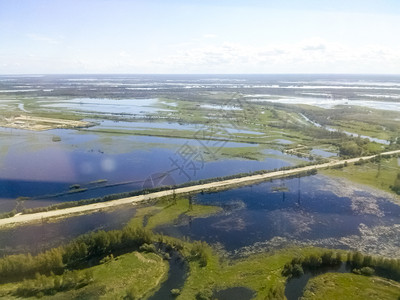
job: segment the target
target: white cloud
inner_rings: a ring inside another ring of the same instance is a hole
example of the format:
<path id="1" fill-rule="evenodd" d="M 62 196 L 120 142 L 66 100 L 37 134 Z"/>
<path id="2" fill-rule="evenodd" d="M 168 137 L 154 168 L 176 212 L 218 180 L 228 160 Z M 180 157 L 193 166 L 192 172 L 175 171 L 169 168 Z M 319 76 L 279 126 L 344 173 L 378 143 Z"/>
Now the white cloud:
<path id="1" fill-rule="evenodd" d="M 205 34 L 204 33 L 203 38 L 208 39 L 212 39 L 217 38 L 217 35 L 213 34 Z"/>
<path id="2" fill-rule="evenodd" d="M 44 42 L 50 44 L 59 44 L 60 42 L 60 38 L 54 38 L 43 35 L 42 34 L 30 33 L 31 34 L 27 34 L 27 36 L 30 40 L 40 42 Z"/>
<path id="3" fill-rule="evenodd" d="M 171 45 L 167 48 L 161 48 L 151 54 L 144 54 L 138 57 L 137 52 L 128 48 L 106 53 L 93 52 L 82 49 L 69 49 L 68 54 L 61 57 L 37 53 L 33 56 L 27 55 L 22 57 L 14 56 L 0 57 L 1 62 L 7 62 L 6 66 L 1 66 L 0 73 L 32 72 L 37 73 L 58 73 L 62 70 L 67 73 L 221 73 L 399 73 L 400 67 L 400 47 L 388 47 L 376 44 L 351 46 L 344 44 L 335 43 L 319 38 L 311 38 L 294 43 L 288 43 L 282 44 L 274 43 L 256 46 L 232 43 L 215 43 L 215 40 L 209 42 L 195 43 L 191 42 Z"/>
<path id="4" fill-rule="evenodd" d="M 400 66 L 400 49 L 375 45 L 351 46 L 329 42 L 319 38 L 312 38 L 297 43 L 287 44 L 272 44 L 261 47 L 246 46 L 239 44 L 225 43 L 218 45 L 193 46 L 185 49 L 177 49 L 173 55 L 167 55 L 148 61 L 148 65 L 155 66 L 160 69 L 170 69 L 179 72 L 193 72 L 197 71 L 204 72 L 220 72 L 224 73 L 237 72 L 299 72 L 317 72 L 374 73 L 398 73 Z"/>

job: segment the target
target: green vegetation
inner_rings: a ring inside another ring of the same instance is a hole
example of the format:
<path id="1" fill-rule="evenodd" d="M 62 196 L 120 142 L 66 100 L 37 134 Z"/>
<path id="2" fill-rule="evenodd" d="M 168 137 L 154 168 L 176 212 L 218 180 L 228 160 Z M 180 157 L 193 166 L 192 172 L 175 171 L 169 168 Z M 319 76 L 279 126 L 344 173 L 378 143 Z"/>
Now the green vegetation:
<path id="1" fill-rule="evenodd" d="M 17 212 L 15 209 L 9 212 L 1 213 L 0 215 L 0 219 L 13 217 L 14 216 L 18 213 Z"/>
<path id="2" fill-rule="evenodd" d="M 262 153 L 262 149 L 261 145 L 256 147 L 231 147 L 227 148 L 227 147 L 223 148 L 216 152 L 217 156 L 222 158 L 226 157 L 231 158 L 239 158 L 251 160 L 257 160 L 261 161 L 265 159 L 266 155 Z"/>
<path id="3" fill-rule="evenodd" d="M 57 136 L 53 136 L 52 139 L 53 142 L 60 142 L 61 141 L 61 137 Z"/>
<path id="4" fill-rule="evenodd" d="M 335 149 L 348 142 L 358 140 L 340 132 L 334 132 L 315 126 L 309 122 L 305 121 L 301 114 L 305 115 L 316 122 L 343 130 L 394 141 L 398 136 L 399 129 L 398 122 L 393 121 L 399 116 L 394 112 L 386 112 L 384 116 L 381 111 L 356 107 L 348 108 L 322 109 L 310 106 L 301 105 L 297 106 L 259 102 L 249 102 L 239 94 L 226 91 L 220 91 L 216 93 L 196 93 L 179 97 L 180 92 L 175 90 L 176 95 L 157 95 L 160 100 L 156 106 L 168 108 L 169 112 L 159 111 L 136 117 L 135 120 L 150 122 L 176 122 L 182 124 L 197 124 L 199 129 L 181 129 L 171 130 L 163 128 L 146 127 L 136 128 L 133 121 L 132 128 L 120 128 L 82 129 L 80 133 L 98 134 L 98 142 L 102 145 L 102 137 L 129 135 L 138 135 L 195 139 L 197 130 L 203 128 L 207 140 L 239 142 L 257 144 L 261 146 L 248 149 L 252 147 L 224 148 L 217 152 L 217 157 L 208 155 L 206 150 L 203 154 L 206 161 L 229 157 L 235 157 L 247 159 L 258 160 L 265 157 L 263 144 L 276 149 L 290 148 L 295 145 L 301 144 L 311 148 L 326 145 Z M 39 117 L 49 117 L 73 120 L 87 118 L 132 121 L 129 115 L 121 114 L 108 115 L 100 114 L 89 114 L 83 111 L 74 111 L 66 108 L 50 109 L 45 105 L 54 104 L 58 97 L 43 97 L 40 103 L 31 98 L 15 95 L 16 102 L 10 105 L 9 113 L 16 115 L 20 114 L 17 103 L 23 103 L 26 109 L 30 111 L 29 115 Z M 217 106 L 229 100 L 231 104 L 242 106 L 241 110 L 228 110 L 208 108 L 204 106 L 198 106 L 199 102 L 210 105 Z M 383 150 L 379 144 L 364 141 L 363 153 L 376 153 Z M 276 139 L 288 139 L 294 145 L 282 145 Z M 233 127 L 239 129 L 233 133 L 224 129 Z M 245 130 L 252 130 L 256 133 L 249 133 Z M 107 96 L 115 99 L 115 94 Z M 164 104 L 173 102 L 174 106 Z M 130 151 L 131 147 L 126 147 L 126 151 Z M 64 92 L 73 92 L 68 89 Z M 95 90 L 89 92 L 95 94 Z M 346 153 L 346 147 L 342 148 Z"/>
<path id="5" fill-rule="evenodd" d="M 374 300 L 378 299 L 387 300 L 397 299 L 400 295 L 400 284 L 389 280 L 377 277 L 371 277 L 361 276 L 349 273 L 342 274 L 338 273 L 327 273 L 310 279 L 306 287 L 302 300 L 330 299 L 335 300 L 347 299 L 362 300 Z"/>
<path id="6" fill-rule="evenodd" d="M 13 296 L 24 297 L 30 297 L 32 296 L 41 297 L 44 295 L 54 295 L 57 293 L 74 289 L 78 289 L 83 287 L 87 285 L 93 281 L 93 275 L 90 269 L 83 272 L 75 271 L 67 271 L 63 274 L 59 276 L 54 275 L 50 276 L 41 275 L 37 273 L 34 280 L 24 280 L 13 294 Z"/>
<path id="7" fill-rule="evenodd" d="M 308 118 L 320 124 L 359 135 L 364 135 L 386 140 L 390 140 L 399 136 L 400 129 L 398 120 L 399 113 L 395 111 L 379 110 L 363 107 L 352 106 L 351 108 L 347 106 L 340 106 L 330 109 L 326 109 L 302 106 L 303 112 Z"/>
<path id="8" fill-rule="evenodd" d="M 98 265 L 81 270 L 67 271 L 61 275 L 53 275 L 47 276 L 37 274 L 35 278 L 3 285 L 0 286 L 0 297 L 10 299 L 30 296 L 43 297 L 43 299 L 52 298 L 51 296 L 57 294 L 57 299 L 84 299 L 98 297 L 105 297 L 108 299 L 122 299 L 127 295 L 131 296 L 135 295 L 134 299 L 142 299 L 151 294 L 157 287 L 167 277 L 168 266 L 167 262 L 158 255 L 154 253 L 139 252 L 135 251 L 103 262 Z"/>
<path id="9" fill-rule="evenodd" d="M 376 257 L 365 256 L 358 252 L 354 253 L 350 252 L 347 257 L 344 251 L 333 251 L 317 248 L 290 248 L 273 253 L 266 253 L 254 255 L 235 260 L 224 259 L 217 253 L 210 257 L 206 267 L 201 267 L 197 264 L 190 263 L 190 274 L 181 293 L 183 297 L 178 299 L 193 299 L 193 295 L 197 295 L 203 291 L 224 289 L 229 287 L 242 286 L 249 288 L 257 292 L 255 299 L 284 299 L 284 292 L 285 282 L 288 277 L 301 275 L 303 270 L 315 270 L 322 267 L 338 267 L 342 260 L 348 260 L 350 265 L 356 267 L 361 261 L 361 266 L 368 264 L 373 265 L 376 269 L 380 276 L 395 277 L 396 272 L 390 265 L 399 267 L 400 260 L 393 260 Z"/>
<path id="10" fill-rule="evenodd" d="M 303 275 L 305 271 L 313 271 L 326 268 L 327 267 L 336 267 L 340 266 L 344 259 L 346 260 L 347 266 L 351 269 L 353 273 L 361 275 L 370 276 L 376 272 L 380 276 L 398 281 L 400 281 L 400 259 L 391 259 L 366 255 L 359 252 L 348 252 L 347 257 L 343 258 L 343 252 L 335 252 L 328 250 L 326 250 L 319 253 L 303 257 L 295 257 L 288 263 L 284 267 L 282 271 L 282 275 L 289 278 Z"/>
<path id="11" fill-rule="evenodd" d="M 400 195 L 400 172 L 399 172 L 396 177 L 392 186 L 390 186 L 391 190 L 395 192 L 396 194 Z"/>
<path id="12" fill-rule="evenodd" d="M 285 265 L 282 272 L 282 275 L 289 278 L 293 277 L 297 277 L 303 275 L 304 271 L 315 270 L 322 268 L 329 267 L 335 267 L 339 266 L 342 262 L 342 255 L 340 252 L 327 251 L 317 254 L 310 255 L 305 257 L 297 257 L 293 258 L 291 262 L 286 264 Z"/>
<path id="13" fill-rule="evenodd" d="M 106 179 L 97 179 L 99 180 L 92 181 L 87 184 L 90 185 L 95 185 L 104 184 L 108 182 L 108 180 Z"/>
<path id="14" fill-rule="evenodd" d="M 352 157 L 357 157 L 361 155 L 362 151 L 362 147 L 357 144 L 357 143 L 353 141 L 349 141 L 344 143 L 340 146 L 340 154 L 341 156 Z"/>
<path id="15" fill-rule="evenodd" d="M 383 151 L 383 146 L 379 144 L 373 142 L 369 142 L 368 139 L 356 138 L 353 140 L 344 142 L 341 144 L 339 146 L 340 155 L 346 158 L 363 156 L 377 154 Z"/>
<path id="16" fill-rule="evenodd" d="M 313 279 L 304 297 L 334 299 L 357 295 L 362 299 L 374 298 L 385 299 L 399 296 L 398 284 L 371 275 L 376 274 L 400 280 L 400 261 L 366 256 L 359 253 L 351 253 L 346 257 L 342 251 L 331 251 L 315 248 L 291 248 L 276 252 L 253 255 L 235 259 L 201 241 L 181 240 L 156 234 L 152 230 L 163 224 L 172 224 L 217 213 L 222 208 L 195 204 L 192 199 L 174 195 L 162 199 L 152 206 L 138 208 L 135 216 L 124 229 L 106 232 L 100 231 L 84 235 L 65 245 L 34 256 L 28 254 L 9 256 L 0 259 L 0 297 L 7 298 L 32 296 L 45 298 L 56 294 L 58 299 L 85 299 L 89 298 L 128 299 L 143 299 L 149 296 L 166 277 L 168 266 L 167 261 L 172 250 L 180 253 L 190 267 L 185 286 L 170 290 L 179 299 L 211 299 L 213 291 L 236 286 L 248 287 L 256 292 L 255 299 L 283 299 L 286 280 L 292 276 L 298 276 L 306 271 L 326 266 L 337 266 L 346 259 L 355 274 L 326 274 Z M 127 89 L 122 96 L 131 98 L 161 97 L 164 102 L 177 104 L 172 107 L 158 102 L 159 107 L 168 107 L 168 112 L 162 111 L 139 116 L 120 114 L 108 115 L 63 109 L 52 109 L 43 105 L 54 103 L 58 98 L 43 97 L 40 102 L 28 97 L 15 96 L 16 102 L 8 105 L 2 117 L 19 115 L 18 104 L 23 103 L 26 110 L 31 111 L 30 115 L 73 120 L 85 118 L 120 120 L 159 120 L 206 126 L 205 134 L 210 141 L 252 143 L 255 147 L 223 147 L 214 155 L 204 152 L 205 161 L 229 157 L 257 160 L 263 160 L 267 155 L 263 151 L 267 148 L 287 150 L 296 155 L 315 159 L 309 154 L 313 148 L 321 146 L 340 151 L 342 158 L 379 153 L 386 149 L 397 149 L 400 143 L 398 113 L 353 107 L 339 107 L 332 109 L 323 109 L 301 105 L 295 106 L 260 102 L 247 105 L 240 110 L 227 111 L 201 107 L 198 103 L 217 105 L 234 98 L 238 101 L 245 101 L 244 95 L 223 90 L 195 92 L 177 90 L 169 92 L 136 92 L 130 95 Z M 360 161 L 346 168 L 344 164 L 322 172 L 329 175 L 342 177 L 389 191 L 400 193 L 400 175 L 397 158 L 381 158 L 373 161 Z M 78 134 L 96 134 L 98 139 L 79 146 L 93 150 L 94 143 L 112 151 L 127 152 L 138 146 L 131 142 L 121 141 L 118 148 L 112 137 L 138 135 L 195 139 L 196 130 L 187 129 L 177 130 L 150 127 L 139 130 L 132 125 L 132 129 L 122 129 L 80 130 Z M 58 204 L 45 208 L 23 209 L 22 203 L 13 211 L 2 214 L 0 218 L 13 216 L 18 212 L 29 213 L 63 208 L 111 200 L 164 190 L 175 189 L 179 186 L 164 187 Z M 119 97 L 110 88 L 91 91 L 67 87 L 65 91 L 68 97 Z M 187 183 L 181 187 L 271 172 L 263 170 L 252 173 L 245 173 Z M 390 140 L 392 145 L 385 146 L 357 137 L 349 137 L 344 131 Z M 105 178 L 85 185 L 74 183 L 66 193 L 77 193 L 106 182 Z M 301 114 L 318 123 L 338 129 L 334 131 L 319 127 L 306 120 Z M 292 144 L 278 143 L 275 139 L 288 139 Z M 48 139 L 53 142 L 62 142 L 59 137 L 53 136 Z M 317 170 L 312 170 L 295 176 L 315 174 Z M 233 135 L 226 128 L 240 128 Z M 58 90 L 53 95 L 66 97 L 64 93 Z M 150 147 L 155 144 L 143 144 L 139 147 Z M 276 191 L 284 191 L 285 187 L 276 187 Z M 258 133 L 247 133 L 243 130 L 252 130 Z M 5 146 L 2 156 L 9 150 Z M 247 89 L 246 93 L 259 91 Z"/>
<path id="17" fill-rule="evenodd" d="M 192 263 L 206 267 L 212 252 L 209 246 L 201 242 L 188 243 L 154 234 L 149 230 L 141 226 L 138 222 L 133 221 L 121 230 L 99 231 L 83 235 L 64 246 L 52 249 L 34 256 L 29 254 L 11 255 L 0 259 L 0 280 L 3 284 L 0 288 L 0 295 L 28 297 L 34 295 L 38 296 L 53 295 L 57 293 L 57 297 L 68 298 L 70 294 L 77 295 L 105 295 L 114 299 L 121 299 L 126 296 L 132 299 L 141 299 L 156 288 L 166 276 L 167 267 L 163 259 L 169 259 L 169 251 L 178 251 Z M 171 196 L 160 201 L 158 209 L 160 220 L 149 218 L 149 227 L 154 227 L 158 224 L 164 224 L 174 220 L 185 213 L 190 216 L 195 217 L 217 212 L 220 208 L 207 207 L 202 205 L 190 204 L 188 199 Z M 149 212 L 149 208 L 145 208 L 133 219 L 143 221 L 144 212 Z M 120 255 L 131 252 L 130 254 Z"/>
<path id="18" fill-rule="evenodd" d="M 365 162 L 360 162 L 356 164 L 347 166 L 346 168 L 321 170 L 320 173 L 325 175 L 343 178 L 352 181 L 390 192 L 396 191 L 396 188 L 392 189 L 394 187 L 398 184 L 396 179 L 400 168 L 397 157 L 392 157 L 390 158 L 383 158 Z"/>
<path id="19" fill-rule="evenodd" d="M 281 273 L 284 266 L 294 256 L 308 255 L 321 253 L 322 249 L 314 248 L 288 248 L 275 253 L 267 253 L 254 255 L 234 260 L 228 259 L 214 250 L 213 255 L 209 257 L 208 263 L 205 267 L 201 267 L 198 263 L 189 262 L 190 273 L 181 292 L 181 296 L 177 299 L 195 299 L 195 295 L 202 295 L 203 291 L 211 290 L 219 290 L 231 287 L 240 286 L 246 287 L 257 292 L 255 299 L 284 299 L 284 288 L 286 279 Z"/>
<path id="20" fill-rule="evenodd" d="M 63 246 L 49 250 L 36 256 L 25 254 L 8 256 L 0 259 L 0 277 L 3 283 L 0 287 L 0 296 L 11 298 L 21 296 L 33 295 L 47 297 L 56 293 L 58 299 L 94 297 L 104 297 L 108 299 L 146 299 L 165 278 L 168 267 L 165 259 L 169 259 L 171 251 L 178 251 L 188 264 L 189 269 L 188 276 L 183 287 L 177 287 L 171 292 L 179 299 L 209 299 L 213 291 L 238 286 L 246 287 L 256 292 L 255 299 L 284 299 L 285 283 L 288 277 L 299 275 L 305 270 L 337 265 L 343 260 L 347 260 L 355 272 L 370 275 L 372 271 L 381 276 L 390 276 L 395 280 L 400 280 L 400 260 L 390 260 L 377 257 L 364 256 L 360 253 L 350 253 L 346 256 L 344 251 L 330 251 L 318 248 L 289 248 L 277 252 L 257 254 L 235 259 L 229 257 L 222 250 L 211 247 L 204 242 L 183 240 L 155 234 L 150 229 L 160 225 L 173 223 L 181 219 L 183 215 L 194 217 L 199 217 L 218 212 L 220 208 L 197 205 L 193 199 L 188 199 L 174 195 L 161 199 L 156 205 L 139 208 L 135 216 L 123 230 L 99 231 L 84 235 Z"/>
<path id="21" fill-rule="evenodd" d="M 209 215 L 217 213 L 222 210 L 220 207 L 211 206 L 203 205 L 192 205 L 190 199 L 186 198 L 179 197 L 176 203 L 163 208 L 156 216 L 149 216 L 146 228 L 153 229 L 159 225 L 172 223 L 176 220 L 182 215 L 196 218 L 197 217 L 205 217 Z"/>
<path id="22" fill-rule="evenodd" d="M 72 184 L 74 185 L 70 185 L 69 188 L 70 189 L 80 189 L 81 185 L 80 187 L 80 184 Z"/>
<path id="23" fill-rule="evenodd" d="M 139 227 L 128 226 L 119 231 L 99 231 L 84 235 L 76 239 L 67 245 L 58 247 L 39 254 L 33 257 L 29 254 L 11 255 L 4 258 L 0 259 L 0 282 L 3 283 L 26 279 L 33 279 L 36 273 L 49 276 L 52 273 L 59 275 L 68 269 L 73 269 L 78 267 L 85 263 L 90 259 L 95 259 L 99 261 L 104 257 L 118 250 L 133 250 L 138 249 L 141 245 L 152 242 L 153 235 L 151 232 Z"/>
<path id="24" fill-rule="evenodd" d="M 400 259 L 391 259 L 379 257 L 375 257 L 370 255 L 365 255 L 359 252 L 349 252 L 347 255 L 347 263 L 355 274 L 362 274 L 367 276 L 371 276 L 375 273 L 383 277 L 394 280 L 400 281 Z"/>
<path id="25" fill-rule="evenodd" d="M 153 229 L 160 225 L 171 224 L 178 220 L 180 216 L 185 216 L 194 218 L 205 217 L 220 212 L 222 209 L 216 206 L 193 204 L 192 196 L 186 197 L 179 196 L 177 195 L 169 197 L 165 197 L 159 200 L 156 205 L 142 208 L 139 208 L 136 213 L 129 223 L 131 225 L 142 225 L 147 229 Z M 143 222 L 145 218 L 147 222 Z"/>
<path id="26" fill-rule="evenodd" d="M 106 263 L 99 266 L 93 270 L 93 276 L 96 280 L 91 288 L 84 292 L 90 296 L 98 287 L 106 297 L 110 299 L 120 299 L 127 295 L 134 299 L 141 299 L 155 291 L 159 284 L 166 278 L 168 269 L 168 263 L 155 253 L 145 252 L 134 252 L 120 256 Z"/>

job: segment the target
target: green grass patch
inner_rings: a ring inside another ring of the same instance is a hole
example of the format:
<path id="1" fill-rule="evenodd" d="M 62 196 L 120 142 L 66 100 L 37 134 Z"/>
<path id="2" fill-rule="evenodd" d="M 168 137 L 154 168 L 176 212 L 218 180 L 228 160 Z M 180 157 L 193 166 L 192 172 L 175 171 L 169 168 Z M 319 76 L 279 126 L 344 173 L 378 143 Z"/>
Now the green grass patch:
<path id="1" fill-rule="evenodd" d="M 302 299 L 306 300 L 323 299 L 332 299 L 373 300 L 379 299 L 381 300 L 398 299 L 400 295 L 400 283 L 377 277 L 369 277 L 347 273 L 343 274 L 337 273 L 327 273 L 322 275 L 312 278 L 307 285 L 304 295 Z"/>
<path id="2" fill-rule="evenodd" d="M 221 157 L 238 158 L 246 159 L 251 160 L 256 160 L 261 161 L 265 159 L 266 155 L 262 153 L 262 148 L 258 147 L 231 147 L 229 148 L 225 147 L 227 148 L 223 148 L 216 154 Z"/>
<path id="3" fill-rule="evenodd" d="M 393 136 L 393 132 L 385 131 L 383 127 L 383 126 L 378 125 L 365 122 L 361 121 L 350 120 L 346 120 L 344 121 L 340 121 L 336 122 L 338 126 L 331 126 L 339 130 L 344 130 L 352 133 L 369 136 L 375 138 L 383 139 L 388 140 Z"/>
<path id="4" fill-rule="evenodd" d="M 201 268 L 196 262 L 190 262 L 190 272 L 180 296 L 178 299 L 195 299 L 195 295 L 204 289 L 219 290 L 231 287 L 241 286 L 251 289 L 257 293 L 254 299 L 266 299 L 272 290 L 278 291 L 278 294 L 283 295 L 285 286 L 286 278 L 281 274 L 285 264 L 291 261 L 293 257 L 305 257 L 313 254 L 317 255 L 327 250 L 313 247 L 301 248 L 294 247 L 285 249 L 272 253 L 257 254 L 235 260 L 225 260 L 214 250 L 213 256 L 209 258 L 207 266 Z"/>
<path id="5" fill-rule="evenodd" d="M 172 224 L 182 215 L 190 216 L 194 218 L 205 217 L 219 212 L 223 209 L 217 206 L 201 205 L 193 203 L 190 206 L 189 199 L 181 196 L 176 196 L 175 202 L 170 196 L 167 201 L 161 201 L 155 206 L 141 208 L 137 210 L 135 217 L 130 220 L 130 225 L 137 225 L 142 226 L 145 217 L 147 219 L 146 229 L 153 229 L 160 225 Z"/>
<path id="6" fill-rule="evenodd" d="M 158 286 L 165 280 L 168 272 L 168 263 L 155 253 L 134 252 L 125 254 L 99 265 L 79 271 L 77 272 L 92 272 L 93 276 L 93 282 L 88 285 L 81 288 L 64 292 L 60 292 L 56 294 L 57 299 L 124 299 L 128 292 L 135 295 L 139 299 L 144 299 L 156 291 Z M 22 285 L 27 282 L 19 282 L 8 284 L 0 285 L 0 297 L 7 299 L 20 299 L 12 294 Z M 54 299 L 54 296 L 45 296 L 41 299 Z M 37 297 L 31 297 L 33 300 Z"/>
<path id="7" fill-rule="evenodd" d="M 362 184 L 370 186 L 376 188 L 389 192 L 394 193 L 389 187 L 394 184 L 395 180 L 400 169 L 398 162 L 398 158 L 391 158 L 389 159 L 383 159 L 379 162 L 368 162 L 362 165 L 350 165 L 345 168 L 339 169 L 334 169 L 320 170 L 320 173 L 325 175 L 344 178 L 351 181 Z"/>

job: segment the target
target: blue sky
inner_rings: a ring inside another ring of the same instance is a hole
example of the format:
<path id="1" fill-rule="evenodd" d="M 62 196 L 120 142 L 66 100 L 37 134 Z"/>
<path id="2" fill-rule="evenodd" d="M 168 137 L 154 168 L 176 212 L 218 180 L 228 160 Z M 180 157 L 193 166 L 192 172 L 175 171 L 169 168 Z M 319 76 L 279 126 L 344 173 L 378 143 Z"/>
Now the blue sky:
<path id="1" fill-rule="evenodd" d="M 338 0 L 334 1 L 320 0 L 297 1 L 291 0 L 276 1 L 242 0 L 99 0 L 0 0 L 0 74 L 88 73 L 395 73 L 400 74 L 400 0 Z"/>

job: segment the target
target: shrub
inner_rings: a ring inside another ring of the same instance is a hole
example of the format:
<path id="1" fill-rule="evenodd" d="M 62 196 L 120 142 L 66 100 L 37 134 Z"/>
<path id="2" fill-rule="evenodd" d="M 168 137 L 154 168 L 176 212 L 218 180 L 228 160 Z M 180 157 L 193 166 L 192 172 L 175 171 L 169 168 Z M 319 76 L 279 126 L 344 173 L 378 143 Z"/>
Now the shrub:
<path id="1" fill-rule="evenodd" d="M 124 299 L 129 300 L 137 300 L 140 298 L 137 298 L 136 293 L 136 291 L 132 288 L 128 290 L 127 289 L 126 295 Z"/>
<path id="2" fill-rule="evenodd" d="M 303 275 L 304 273 L 302 266 L 298 264 L 295 264 L 293 267 L 292 271 L 292 275 L 296 277 L 299 277 Z"/>
<path id="3" fill-rule="evenodd" d="M 114 257 L 113 254 L 111 254 L 107 256 L 100 260 L 100 264 L 104 264 L 109 262 L 114 261 Z"/>
<path id="4" fill-rule="evenodd" d="M 148 244 L 146 243 L 142 245 L 139 248 L 139 250 L 142 252 L 150 252 L 155 253 L 157 251 L 155 245 L 153 244 Z"/>
<path id="5" fill-rule="evenodd" d="M 280 286 L 270 288 L 266 297 L 265 300 L 273 300 L 282 299 L 286 299 L 285 295 L 284 291 L 285 292 L 284 288 L 281 284 Z"/>
<path id="6" fill-rule="evenodd" d="M 171 289 L 170 293 L 171 293 L 172 296 L 177 297 L 179 294 L 180 296 L 180 290 L 178 289 Z"/>
<path id="7" fill-rule="evenodd" d="M 197 293 L 196 298 L 196 300 L 211 300 L 212 298 L 213 293 L 211 289 L 205 289 Z"/>
<path id="8" fill-rule="evenodd" d="M 373 268 L 369 267 L 364 267 L 360 269 L 360 273 L 365 276 L 372 276 L 375 272 L 375 270 Z"/>
<path id="9" fill-rule="evenodd" d="M 196 241 L 195 243 L 194 241 L 192 248 L 190 252 L 191 257 L 191 260 L 196 260 L 198 261 L 200 266 L 204 267 L 208 264 L 208 260 L 211 255 L 210 250 L 205 242 L 200 242 Z"/>

